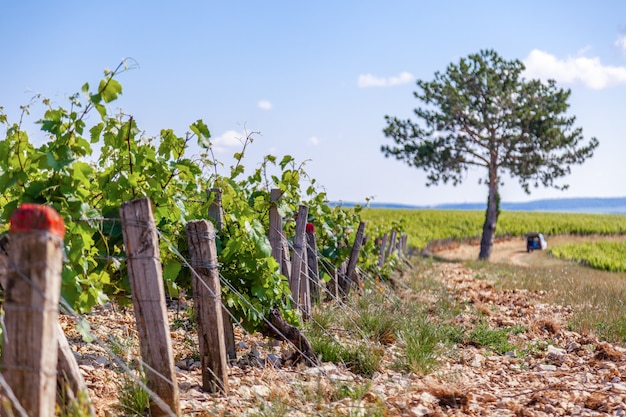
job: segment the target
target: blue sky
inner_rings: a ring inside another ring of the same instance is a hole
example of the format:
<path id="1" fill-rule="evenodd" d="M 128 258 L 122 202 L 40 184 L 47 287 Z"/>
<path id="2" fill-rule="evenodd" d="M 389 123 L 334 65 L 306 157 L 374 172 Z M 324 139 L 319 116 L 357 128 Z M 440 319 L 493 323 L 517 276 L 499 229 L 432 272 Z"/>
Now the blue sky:
<path id="1" fill-rule="evenodd" d="M 257 132 L 244 163 L 254 168 L 266 154 L 294 156 L 327 192 L 330 199 L 362 202 L 372 196 L 374 201 L 424 205 L 452 202 L 486 202 L 487 188 L 477 184 L 481 171 L 471 172 L 460 186 L 425 187 L 425 173 L 383 156 L 379 147 L 390 141 L 383 136 L 384 116 L 410 117 L 418 103 L 413 97 L 416 79 L 432 80 L 436 71 L 444 71 L 448 64 L 482 49 L 494 49 L 506 59 L 526 62 L 528 78 L 555 78 L 560 87 L 572 89 L 569 114 L 576 116 L 586 138 L 596 136 L 601 144 L 593 157 L 564 180 L 571 188 L 565 192 L 540 187 L 527 196 L 515 180 L 507 177 L 501 191 L 503 201 L 527 201 L 541 198 L 626 196 L 626 155 L 626 0 L 570 1 L 327 1 L 308 2 L 122 1 L 95 2 L 85 1 L 35 2 L 26 0 L 4 4 L 0 16 L 0 38 L 3 42 L 0 70 L 0 105 L 13 121 L 17 121 L 20 105 L 28 103 L 34 93 L 42 93 L 60 106 L 86 82 L 96 85 L 105 67 L 114 68 L 124 58 L 134 58 L 139 67 L 118 77 L 124 88 L 123 96 L 111 106 L 132 115 L 147 135 L 157 135 L 161 128 L 172 128 L 182 136 L 193 122 L 202 118 L 211 130 L 218 158 L 228 165 L 246 132 Z M 31 122 L 39 115 L 34 110 Z"/>

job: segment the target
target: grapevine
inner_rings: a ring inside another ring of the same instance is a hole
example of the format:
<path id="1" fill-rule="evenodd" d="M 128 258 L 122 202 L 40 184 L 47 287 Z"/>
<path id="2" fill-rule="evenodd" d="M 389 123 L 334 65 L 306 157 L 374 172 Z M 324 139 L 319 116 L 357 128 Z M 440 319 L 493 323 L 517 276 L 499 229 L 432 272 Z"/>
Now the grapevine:
<path id="1" fill-rule="evenodd" d="M 161 237 L 160 248 L 164 280 L 169 294 L 176 295 L 181 291 L 191 292 L 190 273 L 181 256 L 188 254 L 184 225 L 189 220 L 206 218 L 212 201 L 206 189 L 216 187 L 222 189 L 222 203 L 225 215 L 224 227 L 216 233 L 221 274 L 226 284 L 222 287 L 224 303 L 235 317 L 249 330 L 261 330 L 264 318 L 276 307 L 291 324 L 298 324 L 299 317 L 290 304 L 287 278 L 280 274 L 277 262 L 272 258 L 268 239 L 270 196 L 271 188 L 279 188 L 283 194 L 277 206 L 285 221 L 285 229 L 288 236 L 293 232 L 293 218 L 300 204 L 309 205 L 309 221 L 316 227 L 321 255 L 330 265 L 339 266 L 347 256 L 359 221 L 358 208 L 352 210 L 329 206 L 325 192 L 319 192 L 316 182 L 293 157 L 267 155 L 258 168 L 247 174 L 244 165 L 245 151 L 254 139 L 254 134 L 247 135 L 242 141 L 242 150 L 233 155 L 234 162 L 226 174 L 220 174 L 217 168 L 227 165 L 215 158 L 208 126 L 201 120 L 192 123 L 185 135 L 178 135 L 171 129 L 164 128 L 155 136 L 147 136 L 133 115 L 122 112 L 112 113 L 108 107 L 122 94 L 122 87 L 117 78 L 133 64 L 125 61 L 114 70 L 105 70 L 104 77 L 94 89 L 86 82 L 80 92 L 69 97 L 67 108 L 52 106 L 50 100 L 37 96 L 47 110 L 37 122 L 45 136 L 43 143 L 37 146 L 30 139 L 23 122 L 29 111 L 28 105 L 23 107 L 19 122 L 11 123 L 0 108 L 0 123 L 6 126 L 6 135 L 0 142 L 0 187 L 3 191 L 0 215 L 5 222 L 20 203 L 50 204 L 64 219 L 67 225 L 65 244 L 67 260 L 63 266 L 62 296 L 79 312 L 89 312 L 95 306 L 112 300 L 122 304 L 129 302 L 130 290 L 126 268 L 119 208 L 124 201 L 147 197 L 152 201 L 156 225 Z M 201 150 L 200 155 L 190 155 L 190 145 L 195 142 Z"/>

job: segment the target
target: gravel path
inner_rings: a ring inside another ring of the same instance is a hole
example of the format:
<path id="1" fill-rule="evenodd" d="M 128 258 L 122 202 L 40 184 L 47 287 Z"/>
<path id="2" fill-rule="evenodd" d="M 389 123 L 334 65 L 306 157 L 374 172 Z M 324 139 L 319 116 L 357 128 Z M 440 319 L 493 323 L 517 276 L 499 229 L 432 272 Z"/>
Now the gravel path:
<path id="1" fill-rule="evenodd" d="M 457 346 L 452 355 L 441 358 L 441 366 L 431 375 L 402 374 L 386 367 L 369 381 L 347 371 L 344 367 L 327 363 L 318 368 L 257 366 L 241 361 L 231 368 L 231 392 L 229 396 L 207 394 L 200 389 L 201 376 L 199 367 L 191 359 L 195 335 L 182 326 L 173 331 L 182 408 L 185 415 L 202 416 L 225 415 L 353 416 L 360 415 L 410 416 L 596 416 L 605 415 L 626 416 L 626 349 L 622 346 L 601 342 L 592 335 L 583 335 L 567 330 L 567 321 L 573 312 L 571 307 L 542 303 L 542 294 L 519 290 L 500 290 L 490 282 L 476 277 L 474 272 L 456 261 L 435 264 L 437 271 L 433 274 L 457 301 L 472 307 L 452 320 L 454 325 L 470 327 L 480 320 L 486 321 L 493 329 L 521 326 L 526 330 L 510 337 L 512 344 L 523 349 L 499 355 L 488 349 L 467 344 Z M 65 325 L 100 416 L 121 415 L 114 409 L 121 376 L 106 353 L 80 341 L 68 320 Z M 104 309 L 88 317 L 96 333 L 103 337 L 115 335 L 121 340 L 133 335 L 134 324 L 130 313 L 112 309 Z M 269 342 L 258 336 L 237 333 L 238 358 L 286 354 L 287 347 Z M 529 264 L 539 253 L 527 254 L 523 249 L 523 241 L 513 240 L 498 246 L 497 254 L 514 263 Z M 352 386 L 369 386 L 363 395 L 335 399 L 334 394 L 342 384 Z M 469 257 L 473 249 L 465 247 L 437 254 L 455 258 Z M 175 311 L 170 311 L 172 321 L 181 319 Z M 391 355 L 395 347 L 390 345 L 387 352 Z"/>

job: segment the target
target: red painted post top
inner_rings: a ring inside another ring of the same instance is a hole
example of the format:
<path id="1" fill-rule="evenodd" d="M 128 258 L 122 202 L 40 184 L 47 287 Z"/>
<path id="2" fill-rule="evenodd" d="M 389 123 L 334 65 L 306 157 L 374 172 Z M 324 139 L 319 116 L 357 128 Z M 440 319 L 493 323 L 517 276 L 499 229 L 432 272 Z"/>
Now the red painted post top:
<path id="1" fill-rule="evenodd" d="M 21 204 L 13 213 L 10 219 L 10 232 L 46 231 L 58 236 L 63 240 L 65 232 L 65 225 L 61 216 L 51 207 L 45 205 L 33 204 Z"/>
<path id="2" fill-rule="evenodd" d="M 306 225 L 305 231 L 308 233 L 314 233 L 315 231 L 315 227 L 313 223 L 311 222 L 307 222 Z M 294 217 L 296 221 L 297 221 L 299 213 L 296 213 Z"/>

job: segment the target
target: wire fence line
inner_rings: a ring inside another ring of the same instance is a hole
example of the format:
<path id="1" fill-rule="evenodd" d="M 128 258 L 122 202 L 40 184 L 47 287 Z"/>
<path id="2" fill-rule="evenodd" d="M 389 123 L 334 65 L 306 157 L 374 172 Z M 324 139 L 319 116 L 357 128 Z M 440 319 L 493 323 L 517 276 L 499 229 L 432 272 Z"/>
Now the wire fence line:
<path id="1" fill-rule="evenodd" d="M 140 387 L 147 392 L 153 402 L 169 415 L 177 415 L 146 384 L 127 364 L 125 360 L 117 355 L 110 346 L 115 346 L 119 351 L 124 349 L 115 338 L 110 337 L 105 341 L 100 339 L 91 329 L 87 329 L 85 333 L 107 354 L 118 367 Z M 153 225 L 142 222 L 133 225 L 153 229 L 168 248 L 192 273 L 206 289 L 210 291 L 212 297 L 219 298 L 224 311 L 228 314 L 233 324 L 239 326 L 246 336 L 250 334 L 221 300 L 221 294 L 215 294 L 197 271 L 197 268 L 219 268 L 219 264 L 212 265 L 200 264 L 192 264 L 164 234 Z M 220 283 L 226 287 L 236 296 L 263 319 L 266 324 L 283 337 L 291 346 L 296 351 L 312 363 L 316 363 L 315 358 L 306 357 L 305 353 L 296 344 L 289 342 L 287 337 L 256 309 L 252 303 L 242 294 L 220 273 L 219 275 Z M 364 341 L 368 340 L 367 336 L 353 318 L 357 312 L 335 295 L 319 280 L 310 280 L 309 282 L 317 286 L 330 299 L 336 302 L 339 309 L 350 321 Z M 73 309 L 67 300 L 62 297 L 59 307 L 61 312 L 72 318 L 77 326 L 82 326 L 88 319 Z M 8 268 L 16 271 L 18 276 L 33 287 L 45 297 L 45 293 L 21 271 L 17 270 L 11 263 Z M 153 369 L 141 358 L 132 358 L 145 369 L 149 369 L 170 384 L 176 383 Z M 330 259 L 324 258 L 318 250 L 309 246 L 310 249 L 315 249 L 320 260 L 324 272 L 332 277 L 332 272 L 327 268 L 332 263 Z M 0 386 L 5 387 L 6 395 L 13 404 L 19 414 L 23 408 L 6 388 L 3 377 L 0 381 Z M 103 225 L 110 222 L 114 225 L 122 220 L 115 218 L 99 218 L 95 219 L 79 219 L 79 221 L 94 222 L 99 222 Z M 320 323 L 314 320 L 315 324 L 325 332 L 336 343 L 343 345 L 337 338 Z M 98 259 L 124 261 L 125 257 L 113 257 L 103 256 Z M 320 373 L 331 381 L 336 382 L 326 371 L 320 368 Z M 289 247 L 293 250 L 293 244 L 287 240 Z M 215 239 L 215 235 L 206 237 Z M 308 265 L 310 272 L 312 267 Z"/>

